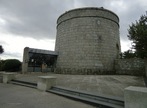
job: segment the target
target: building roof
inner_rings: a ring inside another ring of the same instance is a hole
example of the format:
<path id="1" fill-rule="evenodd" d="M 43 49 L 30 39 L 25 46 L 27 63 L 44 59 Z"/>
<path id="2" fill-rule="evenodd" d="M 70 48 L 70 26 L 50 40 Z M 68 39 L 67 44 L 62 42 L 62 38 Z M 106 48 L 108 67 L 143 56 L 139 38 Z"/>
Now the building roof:
<path id="1" fill-rule="evenodd" d="M 42 54 L 55 55 L 57 56 L 58 54 L 58 52 L 47 50 L 39 49 L 29 48 L 29 53 L 38 53 Z"/>

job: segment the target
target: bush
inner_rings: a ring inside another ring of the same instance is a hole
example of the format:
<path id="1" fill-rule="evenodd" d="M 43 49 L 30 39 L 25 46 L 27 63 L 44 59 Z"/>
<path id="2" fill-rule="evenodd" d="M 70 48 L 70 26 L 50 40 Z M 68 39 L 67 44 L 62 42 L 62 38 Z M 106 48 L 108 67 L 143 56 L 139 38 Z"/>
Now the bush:
<path id="1" fill-rule="evenodd" d="M 5 62 L 5 60 L 0 60 L 0 71 L 3 71 L 3 66 Z"/>
<path id="2" fill-rule="evenodd" d="M 21 64 L 21 62 L 19 60 L 15 59 L 7 59 L 9 60 L 5 60 L 4 64 L 2 66 L 2 70 L 5 71 L 15 72 L 20 70 Z"/>

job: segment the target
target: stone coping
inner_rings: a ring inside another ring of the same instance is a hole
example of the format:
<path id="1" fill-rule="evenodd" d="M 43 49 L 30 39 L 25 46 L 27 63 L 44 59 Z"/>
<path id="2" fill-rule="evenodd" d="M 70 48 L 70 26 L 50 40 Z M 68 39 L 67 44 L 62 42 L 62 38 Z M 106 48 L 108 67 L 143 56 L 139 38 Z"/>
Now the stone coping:
<path id="1" fill-rule="evenodd" d="M 40 78 L 48 79 L 53 78 L 58 78 L 54 76 L 37 76 Z"/>
<path id="2" fill-rule="evenodd" d="M 131 90 L 136 92 L 140 92 L 147 93 L 147 88 L 143 87 L 139 87 L 135 86 L 137 87 L 133 86 L 128 86 L 130 87 L 125 88 L 125 90 Z"/>
<path id="3" fill-rule="evenodd" d="M 13 75 L 18 73 L 11 73 L 7 72 L 9 73 L 6 72 L 2 74 L 7 75 Z"/>

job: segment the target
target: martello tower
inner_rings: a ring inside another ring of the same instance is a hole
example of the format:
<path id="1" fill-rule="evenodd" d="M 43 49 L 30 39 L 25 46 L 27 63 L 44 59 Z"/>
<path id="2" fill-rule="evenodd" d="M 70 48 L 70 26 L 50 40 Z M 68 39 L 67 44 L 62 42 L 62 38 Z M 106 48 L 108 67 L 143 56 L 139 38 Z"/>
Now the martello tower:
<path id="1" fill-rule="evenodd" d="M 103 8 L 79 8 L 72 10 L 68 11 L 60 16 L 57 21 L 57 29 L 56 44 L 55 49 L 59 54 L 57 60 L 56 68 L 56 72 L 72 74 L 102 74 L 106 72 L 110 72 L 114 71 L 114 60 L 118 58 L 120 52 L 120 48 L 119 27 L 119 19 L 117 15 L 111 11 Z"/>

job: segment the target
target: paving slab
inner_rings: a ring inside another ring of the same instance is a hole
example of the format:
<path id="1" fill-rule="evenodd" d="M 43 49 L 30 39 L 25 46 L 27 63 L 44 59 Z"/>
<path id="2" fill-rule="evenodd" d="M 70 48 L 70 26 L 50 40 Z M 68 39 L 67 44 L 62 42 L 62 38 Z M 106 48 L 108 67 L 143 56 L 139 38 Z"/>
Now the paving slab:
<path id="1" fill-rule="evenodd" d="M 63 97 L 50 93 L 40 91 L 37 89 L 30 88 L 22 86 L 14 85 L 10 84 L 6 84 L 0 83 L 0 108 L 99 108 L 77 101 L 68 99 L 68 98 Z"/>
<path id="2" fill-rule="evenodd" d="M 30 82 L 37 83 L 38 77 L 39 76 L 56 76 L 57 78 L 57 86 L 60 86 L 77 90 L 89 92 L 97 95 L 102 94 L 112 96 L 121 97 L 119 98 L 124 98 L 124 90 L 126 87 L 133 86 L 145 87 L 145 85 L 143 77 L 134 76 L 120 75 L 66 75 L 60 74 L 42 73 L 30 73 L 32 74 L 18 75 L 17 79 L 19 80 L 26 81 Z"/>

